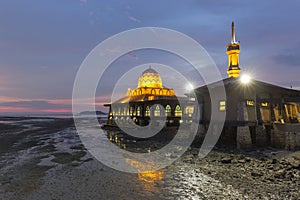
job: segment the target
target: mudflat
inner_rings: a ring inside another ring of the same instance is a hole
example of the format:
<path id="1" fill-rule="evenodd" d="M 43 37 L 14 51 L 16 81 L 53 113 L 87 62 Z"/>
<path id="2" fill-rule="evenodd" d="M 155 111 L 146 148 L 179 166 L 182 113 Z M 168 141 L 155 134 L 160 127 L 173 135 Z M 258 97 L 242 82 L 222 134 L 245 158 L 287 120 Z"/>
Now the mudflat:
<path id="1" fill-rule="evenodd" d="M 90 154 L 80 140 L 72 119 L 17 117 L 0 117 L 0 199 L 110 199 L 297 199 L 300 195 L 300 153 L 281 150 L 271 148 L 240 151 L 223 148 L 215 148 L 204 160 L 198 157 L 199 148 L 195 147 L 189 148 L 187 152 L 171 165 L 161 170 L 142 174 L 135 174 L 120 172 L 105 166 Z M 154 149 L 163 145 L 158 141 L 123 141 L 129 151 L 146 151 L 150 144 Z M 118 131 L 107 133 L 118 135 Z"/>

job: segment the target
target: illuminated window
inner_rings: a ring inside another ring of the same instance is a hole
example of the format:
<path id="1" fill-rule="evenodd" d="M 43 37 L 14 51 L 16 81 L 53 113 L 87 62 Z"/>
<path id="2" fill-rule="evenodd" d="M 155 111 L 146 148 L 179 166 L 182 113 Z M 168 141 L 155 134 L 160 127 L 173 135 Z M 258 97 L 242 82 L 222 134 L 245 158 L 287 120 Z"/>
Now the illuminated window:
<path id="1" fill-rule="evenodd" d="M 128 107 L 124 107 L 123 115 L 125 116 L 130 114 L 129 113 Z"/>
<path id="2" fill-rule="evenodd" d="M 182 115 L 181 107 L 178 105 L 175 107 L 175 117 L 181 117 Z"/>
<path id="3" fill-rule="evenodd" d="M 219 111 L 225 111 L 226 109 L 226 101 L 220 101 L 219 104 Z"/>
<path id="4" fill-rule="evenodd" d="M 165 115 L 167 116 L 171 116 L 171 106 L 169 105 L 167 105 L 165 109 Z"/>
<path id="5" fill-rule="evenodd" d="M 160 106 L 156 105 L 154 112 L 154 116 L 157 116 L 155 117 L 160 116 Z"/>
<path id="6" fill-rule="evenodd" d="M 145 112 L 145 116 L 150 116 L 150 108 L 151 107 L 147 106 Z"/>
<path id="7" fill-rule="evenodd" d="M 185 113 L 188 117 L 192 117 L 193 111 L 194 111 L 194 107 L 192 106 L 187 106 L 185 109 Z"/>
<path id="8" fill-rule="evenodd" d="M 154 96 L 150 96 L 149 95 L 148 100 L 154 100 Z"/>
<path id="9" fill-rule="evenodd" d="M 267 102 L 262 102 L 261 105 L 263 107 L 268 107 L 269 105 L 269 103 Z"/>
<path id="10" fill-rule="evenodd" d="M 141 107 L 139 105 L 137 108 L 137 116 L 140 116 L 141 114 Z"/>
<path id="11" fill-rule="evenodd" d="M 133 114 L 133 107 L 130 107 L 129 111 L 129 115 L 132 116 Z"/>
<path id="12" fill-rule="evenodd" d="M 255 101 L 253 100 L 246 100 L 246 104 L 247 106 L 251 106 L 251 107 L 255 106 Z"/>

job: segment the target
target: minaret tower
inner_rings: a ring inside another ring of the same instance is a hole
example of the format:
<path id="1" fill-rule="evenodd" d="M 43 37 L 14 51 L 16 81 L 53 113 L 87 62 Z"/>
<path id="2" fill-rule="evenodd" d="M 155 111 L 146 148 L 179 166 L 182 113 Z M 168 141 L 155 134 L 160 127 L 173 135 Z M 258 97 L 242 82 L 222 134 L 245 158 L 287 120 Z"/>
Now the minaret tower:
<path id="1" fill-rule="evenodd" d="M 231 37 L 231 43 L 226 46 L 227 50 L 226 53 L 228 56 L 228 69 L 227 71 L 228 77 L 235 77 L 233 78 L 239 77 L 240 72 L 239 63 L 239 62 L 240 44 L 238 40 L 238 43 L 235 39 L 234 24 L 234 22 L 232 22 L 232 27 L 231 25 L 232 30 Z"/>

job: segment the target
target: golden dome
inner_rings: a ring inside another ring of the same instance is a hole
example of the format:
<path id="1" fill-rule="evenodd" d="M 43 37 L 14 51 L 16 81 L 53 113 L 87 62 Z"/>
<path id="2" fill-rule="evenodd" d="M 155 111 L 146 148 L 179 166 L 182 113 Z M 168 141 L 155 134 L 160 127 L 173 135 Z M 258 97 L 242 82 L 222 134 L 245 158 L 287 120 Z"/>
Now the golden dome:
<path id="1" fill-rule="evenodd" d="M 139 78 L 138 83 L 138 88 L 146 87 L 157 88 L 162 88 L 162 80 L 160 76 L 157 71 L 156 71 L 150 67 L 146 70 L 145 70 Z"/>
<path id="2" fill-rule="evenodd" d="M 173 89 L 165 88 L 163 88 L 162 84 L 162 80 L 160 76 L 157 71 L 156 71 L 150 67 L 146 70 L 145 70 L 139 78 L 138 83 L 138 87 L 132 90 L 130 89 L 129 88 L 126 94 L 127 97 L 134 97 L 146 95 L 149 95 L 148 100 L 153 100 L 158 96 L 175 96 L 175 93 Z"/>

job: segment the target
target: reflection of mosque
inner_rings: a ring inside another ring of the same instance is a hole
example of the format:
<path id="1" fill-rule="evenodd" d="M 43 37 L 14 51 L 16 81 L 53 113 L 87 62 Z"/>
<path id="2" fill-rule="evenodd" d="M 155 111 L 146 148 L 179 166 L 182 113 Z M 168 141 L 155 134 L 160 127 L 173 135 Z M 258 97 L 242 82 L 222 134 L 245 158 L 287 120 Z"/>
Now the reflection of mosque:
<path id="1" fill-rule="evenodd" d="M 113 104 L 105 104 L 105 106 L 109 106 L 110 108 L 108 121 L 108 125 L 114 125 L 122 123 L 127 123 L 134 122 L 139 125 L 148 125 L 150 120 L 162 120 L 166 119 L 167 125 L 171 126 L 173 125 L 177 125 L 184 120 L 185 121 L 191 120 L 193 112 L 194 107 L 189 104 L 189 99 L 186 97 L 176 97 L 174 90 L 169 88 L 163 87 L 162 80 L 159 74 L 151 66 L 146 70 L 145 70 L 139 78 L 138 83 L 138 87 L 134 89 L 128 89 L 125 97 L 113 102 Z"/>

